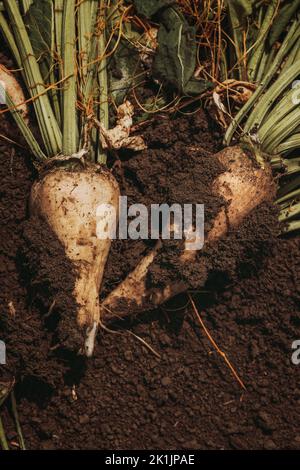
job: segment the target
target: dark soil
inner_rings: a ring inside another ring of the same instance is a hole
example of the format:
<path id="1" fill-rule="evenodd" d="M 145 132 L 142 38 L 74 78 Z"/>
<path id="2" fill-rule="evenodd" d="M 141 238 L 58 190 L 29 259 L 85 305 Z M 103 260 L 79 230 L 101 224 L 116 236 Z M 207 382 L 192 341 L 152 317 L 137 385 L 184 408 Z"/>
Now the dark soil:
<path id="1" fill-rule="evenodd" d="M 0 367 L 3 380 L 14 375 L 17 381 L 16 394 L 23 433 L 28 449 L 268 449 L 300 447 L 300 387 L 299 368 L 291 363 L 292 342 L 299 338 L 300 262 L 299 239 L 285 240 L 278 238 L 277 214 L 274 208 L 264 205 L 253 212 L 240 228 L 203 255 L 211 260 L 205 283 L 194 274 L 194 297 L 202 319 L 222 350 L 226 353 L 247 388 L 246 392 L 242 390 L 223 360 L 211 346 L 185 296 L 176 299 L 159 311 L 149 312 L 114 327 L 118 333 L 100 331 L 94 357 L 87 361 L 74 353 L 73 336 L 69 334 L 68 322 L 75 322 L 76 306 L 70 295 L 74 281 L 74 272 L 63 254 L 63 249 L 45 224 L 29 218 L 27 206 L 30 188 L 35 175 L 26 152 L 3 142 L 0 146 L 0 190 L 1 212 L 0 276 L 1 288 L 0 337 L 6 341 L 8 364 Z M 220 148 L 219 135 L 202 112 L 188 118 L 182 117 L 170 122 L 163 117 L 145 132 L 150 150 L 137 156 L 123 155 L 118 177 L 131 202 L 141 197 L 146 202 L 173 202 L 180 195 L 187 200 L 195 194 L 195 185 L 201 189 L 201 202 L 208 202 L 207 224 L 222 201 L 204 199 L 211 180 L 221 169 L 209 164 L 211 154 Z M 133 268 L 149 245 L 141 242 L 117 242 L 113 245 L 107 269 L 103 292 L 107 293 Z M 17 441 L 9 401 L 1 413 L 9 442 Z M 196 152 L 202 167 L 201 173 L 195 155 L 187 148 L 192 144 L 201 148 Z M 128 331 L 145 340 L 160 358 L 133 336 Z M 194 183 L 187 187 L 192 171 Z M 6 133 L 3 124 L 0 133 Z"/>
<path id="2" fill-rule="evenodd" d="M 212 222 L 224 204 L 221 198 L 213 194 L 212 183 L 224 170 L 220 163 L 214 156 L 220 145 L 220 135 L 215 131 L 215 140 L 209 125 L 209 121 L 204 113 L 200 112 L 189 119 L 183 118 L 171 119 L 167 116 L 162 116 L 148 127 L 143 133 L 149 149 L 136 155 L 127 153 L 123 156 L 122 165 L 116 168 L 115 172 L 120 185 L 122 194 L 126 195 L 128 199 L 128 206 L 135 203 L 145 204 L 150 212 L 152 204 L 180 204 L 183 209 L 183 204 L 205 204 L 205 235 L 210 231 Z M 178 259 L 184 245 L 176 240 L 165 240 L 155 263 L 151 267 L 148 284 L 153 287 L 161 287 L 166 284 L 184 280 L 189 287 L 199 287 L 204 281 L 203 263 L 183 271 Z M 132 269 L 136 264 L 136 249 L 138 257 L 156 242 L 149 240 L 149 242 L 142 241 L 128 244 L 120 243 L 116 244 L 121 253 L 121 258 L 116 265 L 115 260 L 116 245 L 113 248 L 107 270 L 102 295 L 106 294 L 110 289 L 113 276 L 114 285 L 128 273 L 128 268 L 133 252 Z M 118 271 L 115 278 L 116 267 Z"/>

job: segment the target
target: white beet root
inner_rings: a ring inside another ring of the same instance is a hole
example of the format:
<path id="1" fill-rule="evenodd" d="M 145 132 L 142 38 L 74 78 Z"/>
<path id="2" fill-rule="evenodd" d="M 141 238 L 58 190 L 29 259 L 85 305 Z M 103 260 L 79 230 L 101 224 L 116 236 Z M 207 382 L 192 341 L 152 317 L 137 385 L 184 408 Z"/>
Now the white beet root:
<path id="1" fill-rule="evenodd" d="M 275 196 L 275 187 L 269 167 L 263 169 L 254 164 L 250 158 L 239 146 L 227 148 L 215 155 L 225 168 L 225 172 L 216 179 L 213 185 L 214 193 L 223 197 L 228 207 L 224 206 L 216 218 L 205 243 L 212 243 L 226 235 L 229 228 L 237 227 L 251 211 L 265 201 L 272 201 Z M 155 308 L 174 296 L 185 291 L 187 287 L 183 282 L 168 286 L 163 290 L 147 288 L 146 283 L 148 268 L 154 260 L 160 246 L 159 242 L 155 249 L 148 254 L 117 288 L 110 293 L 101 306 L 103 320 L 108 321 Z M 182 264 L 195 262 L 197 251 L 185 250 L 181 256 Z"/>
<path id="2" fill-rule="evenodd" d="M 86 350 L 86 355 L 90 356 L 93 351 L 94 341 L 100 313 L 99 304 L 99 292 L 107 259 L 111 244 L 110 239 L 102 240 L 97 237 L 97 207 L 101 204 L 109 204 L 114 207 L 117 214 L 119 199 L 119 191 L 118 184 L 109 171 L 99 167 L 92 166 L 81 171 L 70 171 L 59 168 L 47 173 L 33 185 L 31 195 L 31 213 L 45 219 L 64 247 L 66 255 L 73 263 L 77 272 L 76 284 L 73 293 L 78 305 L 77 322 L 80 327 L 87 329 Z"/>

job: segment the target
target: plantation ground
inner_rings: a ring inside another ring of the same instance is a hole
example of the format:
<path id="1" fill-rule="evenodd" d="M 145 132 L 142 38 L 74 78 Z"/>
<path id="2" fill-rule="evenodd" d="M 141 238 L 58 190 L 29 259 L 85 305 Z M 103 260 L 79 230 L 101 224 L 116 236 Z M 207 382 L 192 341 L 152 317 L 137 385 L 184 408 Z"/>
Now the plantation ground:
<path id="1" fill-rule="evenodd" d="M 185 297 L 178 299 L 164 309 L 112 326 L 118 333 L 100 331 L 94 357 L 87 361 L 72 352 L 68 327 L 74 324 L 74 305 L 70 296 L 73 278 L 69 263 L 64 259 L 62 248 L 46 226 L 28 220 L 28 197 L 35 174 L 24 151 L 0 141 L 0 199 L 1 203 L 0 252 L 0 337 L 7 342 L 8 364 L 0 369 L 3 380 L 13 375 L 17 378 L 16 393 L 21 424 L 27 448 L 33 449 L 253 449 L 300 448 L 300 368 L 291 363 L 292 342 L 300 337 L 300 262 L 299 239 L 282 240 L 274 237 L 278 230 L 273 209 L 263 206 L 250 216 L 241 229 L 219 245 L 214 266 L 202 291 L 195 294 L 200 314 L 220 347 L 225 351 L 248 390 L 244 392 L 207 339 Z M 201 159 L 220 148 L 220 136 L 202 112 L 190 118 L 181 117 L 173 124 L 161 116 L 145 133 L 150 149 L 148 153 L 134 157 L 122 154 L 122 171 L 116 166 L 116 173 L 129 198 L 146 197 L 160 202 L 162 188 L 174 189 L 175 173 L 168 178 L 163 169 L 163 162 L 169 166 L 175 149 L 183 151 L 191 142 L 202 146 Z M 136 263 L 145 249 L 144 243 L 125 242 L 114 243 L 105 278 L 104 292 L 108 292 Z M 8 404 L 2 410 L 3 422 L 10 442 L 18 440 Z M 160 168 L 161 184 L 150 185 L 153 162 Z M 14 131 L 1 117 L 1 134 L 9 134 L 19 140 Z M 160 355 L 160 359 L 135 338 L 127 332 L 128 329 L 144 340 Z M 54 297 L 57 303 L 54 310 L 48 312 Z M 156 280 L 163 274 L 156 271 Z"/>

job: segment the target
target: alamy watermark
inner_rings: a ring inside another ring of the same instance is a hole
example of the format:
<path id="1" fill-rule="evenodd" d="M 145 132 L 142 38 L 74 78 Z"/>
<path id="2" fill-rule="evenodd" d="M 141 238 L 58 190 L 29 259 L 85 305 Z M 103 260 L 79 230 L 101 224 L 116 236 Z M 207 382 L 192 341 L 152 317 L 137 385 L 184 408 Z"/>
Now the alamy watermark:
<path id="1" fill-rule="evenodd" d="M 143 204 L 135 204 L 128 206 L 128 201 L 126 196 L 120 196 L 118 209 L 109 204 L 100 204 L 97 208 L 96 214 L 97 222 L 97 238 L 102 240 L 109 239 L 113 240 L 117 239 L 148 240 L 156 240 L 160 239 L 165 240 L 186 240 L 185 250 L 200 250 L 204 244 L 204 204 L 152 204 L 149 208 Z"/>
<path id="2" fill-rule="evenodd" d="M 5 84 L 4 82 L 0 80 L 0 105 L 5 105 L 6 103 L 6 89 Z"/>
<path id="3" fill-rule="evenodd" d="M 292 355 L 291 360 L 294 365 L 300 365 L 300 340 L 295 340 L 292 344 L 292 350 L 294 351 Z"/>
<path id="4" fill-rule="evenodd" d="M 292 103 L 295 105 L 299 105 L 300 103 L 300 80 L 295 80 L 292 84 L 292 88 L 294 91 L 292 94 Z"/>

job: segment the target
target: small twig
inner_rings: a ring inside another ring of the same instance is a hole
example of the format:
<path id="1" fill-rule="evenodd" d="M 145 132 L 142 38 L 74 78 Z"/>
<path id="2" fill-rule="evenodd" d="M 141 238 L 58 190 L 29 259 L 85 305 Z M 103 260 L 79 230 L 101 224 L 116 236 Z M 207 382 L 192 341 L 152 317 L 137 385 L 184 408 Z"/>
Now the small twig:
<path id="1" fill-rule="evenodd" d="M 44 316 L 44 320 L 45 319 L 51 316 L 52 313 L 56 304 L 56 299 L 54 299 L 48 311 Z"/>
<path id="2" fill-rule="evenodd" d="M 137 335 L 132 332 L 128 330 L 127 331 L 127 332 L 139 341 L 148 349 L 159 359 L 161 359 L 161 355 L 154 350 L 146 341 Z"/>
<path id="3" fill-rule="evenodd" d="M 25 147 L 19 143 L 2 134 L 0 134 L 0 139 L 4 140 L 10 143 L 11 144 L 18 146 L 20 148 L 25 149 Z"/>
<path id="4" fill-rule="evenodd" d="M 49 351 L 53 352 L 54 351 L 55 351 L 61 347 L 62 345 L 62 343 L 58 343 L 53 346 L 49 348 Z"/>
<path id="5" fill-rule="evenodd" d="M 227 357 L 227 355 L 221 350 L 220 349 L 212 337 L 205 325 L 203 321 L 191 296 L 189 294 L 189 298 L 194 312 L 200 324 L 209 340 L 217 352 L 224 360 L 227 366 L 228 366 L 232 373 L 235 378 L 243 390 L 247 391 L 246 387 Z"/>
<path id="6" fill-rule="evenodd" d="M 113 330 L 105 326 L 100 320 L 99 324 L 103 330 L 109 333 L 123 335 L 127 333 L 127 334 L 131 335 L 137 339 L 139 341 L 148 349 L 159 359 L 161 359 L 161 357 L 159 353 L 158 353 L 143 339 L 129 330 L 125 330 L 125 332 L 121 332 L 119 331 Z"/>
<path id="7" fill-rule="evenodd" d="M 12 410 L 14 417 L 18 435 L 19 441 L 20 446 L 21 450 L 26 450 L 25 444 L 22 432 L 18 414 L 15 396 L 14 391 L 12 391 L 11 394 L 11 398 Z"/>

